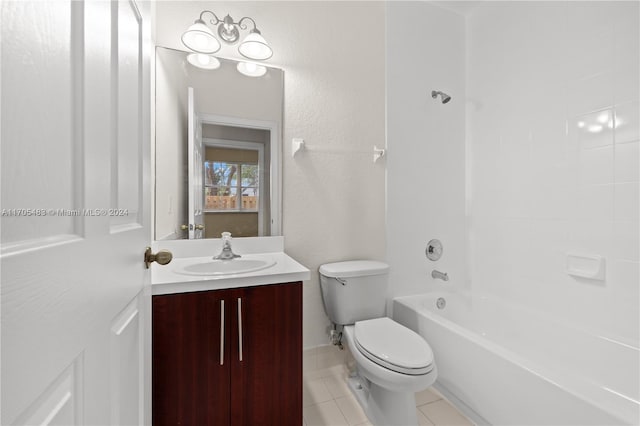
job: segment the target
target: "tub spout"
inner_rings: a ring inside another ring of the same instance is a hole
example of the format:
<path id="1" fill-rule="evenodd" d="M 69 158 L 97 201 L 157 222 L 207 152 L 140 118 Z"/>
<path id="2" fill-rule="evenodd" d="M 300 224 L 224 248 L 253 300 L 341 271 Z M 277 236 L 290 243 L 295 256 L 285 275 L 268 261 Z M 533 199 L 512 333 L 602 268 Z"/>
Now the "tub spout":
<path id="1" fill-rule="evenodd" d="M 448 281 L 449 279 L 448 275 L 447 273 L 443 273 L 437 270 L 433 270 L 431 274 L 431 276 L 435 279 L 440 279 L 444 281 Z"/>

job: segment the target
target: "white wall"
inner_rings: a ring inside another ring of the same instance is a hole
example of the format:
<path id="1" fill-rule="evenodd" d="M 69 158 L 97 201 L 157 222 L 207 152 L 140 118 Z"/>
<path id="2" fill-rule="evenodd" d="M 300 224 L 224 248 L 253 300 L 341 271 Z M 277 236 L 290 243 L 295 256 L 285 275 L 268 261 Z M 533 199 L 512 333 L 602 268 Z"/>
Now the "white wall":
<path id="1" fill-rule="evenodd" d="M 638 179 L 639 117 L 638 102 L 639 26 L 638 2 L 512 2 L 495 2 L 477 8 L 468 16 L 467 49 L 468 139 L 471 273 L 474 290 L 490 293 L 564 318 L 578 325 L 638 342 L 639 269 L 638 264 Z M 607 257 L 605 282 L 572 278 L 565 273 L 566 253 L 571 251 Z"/>
<path id="2" fill-rule="evenodd" d="M 387 134 L 389 153 L 388 158 L 387 195 L 387 259 L 391 265 L 389 296 L 416 294 L 434 290 L 462 288 L 466 285 L 465 222 L 465 88 L 464 76 L 465 22 L 462 16 L 425 2 L 390 2 L 387 7 Z M 428 241 L 434 238 L 441 239 L 445 252 L 439 261 L 433 262 L 426 258 L 425 251 Z M 431 97 L 431 90 L 441 90 L 453 97 L 446 105 Z M 449 283 L 433 279 L 430 273 L 435 268 L 450 275 Z"/>
<path id="3" fill-rule="evenodd" d="M 180 35 L 204 9 L 213 9 L 221 15 L 230 14 L 236 19 L 249 15 L 255 19 L 263 35 L 274 49 L 274 56 L 266 62 L 285 69 L 285 91 L 283 174 L 283 230 L 286 252 L 312 270 L 312 279 L 304 286 L 304 346 L 308 347 L 325 343 L 327 320 L 322 306 L 317 269 L 321 263 L 358 258 L 384 259 L 385 249 L 385 163 L 372 164 L 373 145 L 384 146 L 385 95 L 384 16 L 384 2 L 157 2 L 157 41 L 159 45 L 181 49 Z M 310 145 L 325 150 L 304 152 L 292 159 L 290 139 L 300 136 Z M 224 46 L 221 55 L 238 58 L 238 53 Z"/>

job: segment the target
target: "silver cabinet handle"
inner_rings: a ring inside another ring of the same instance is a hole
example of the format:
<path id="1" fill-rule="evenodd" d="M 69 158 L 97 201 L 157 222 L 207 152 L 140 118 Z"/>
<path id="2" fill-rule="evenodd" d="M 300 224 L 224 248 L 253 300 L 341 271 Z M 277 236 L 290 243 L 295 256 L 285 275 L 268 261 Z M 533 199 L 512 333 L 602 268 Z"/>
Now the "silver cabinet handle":
<path id="1" fill-rule="evenodd" d="M 242 333 L 242 303 L 241 298 L 237 298 L 238 308 L 238 328 L 239 350 L 239 361 L 243 361 L 243 354 Z"/>
<path id="2" fill-rule="evenodd" d="M 225 304 L 224 300 L 221 300 L 220 304 L 221 308 L 220 321 L 220 365 L 224 365 L 224 340 L 225 318 Z"/>

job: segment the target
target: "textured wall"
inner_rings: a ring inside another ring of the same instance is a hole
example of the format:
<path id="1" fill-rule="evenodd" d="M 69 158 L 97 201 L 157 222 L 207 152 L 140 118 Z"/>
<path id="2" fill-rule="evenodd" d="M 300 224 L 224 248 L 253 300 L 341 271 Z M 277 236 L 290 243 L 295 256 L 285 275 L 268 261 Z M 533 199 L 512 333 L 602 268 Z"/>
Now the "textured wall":
<path id="1" fill-rule="evenodd" d="M 638 305 L 639 291 L 638 242 L 639 50 L 639 11 L 637 2 L 536 2 L 511 4 L 488 2 L 468 16 L 467 45 L 467 74 L 470 174 L 470 226 L 471 270 L 474 290 L 491 293 L 608 335 L 627 339 L 637 346 L 639 329 Z M 606 257 L 606 281 L 596 281 L 572 277 L 565 272 L 566 258 L 569 251 Z"/>
<path id="2" fill-rule="evenodd" d="M 385 107 L 384 2 L 313 2 L 157 2 L 157 45 L 181 49 L 180 36 L 186 27 L 196 19 L 201 10 L 209 9 L 238 18 L 248 15 L 255 19 L 263 35 L 274 49 L 274 56 L 268 62 L 285 70 L 283 177 L 283 230 L 286 252 L 312 270 L 312 279 L 304 286 L 304 347 L 325 343 L 327 322 L 322 305 L 317 269 L 321 263 L 358 258 L 383 259 L 385 254 L 385 162 L 372 163 L 372 147 L 385 145 Z M 311 149 L 291 158 L 291 141 L 293 137 L 304 138 Z M 226 46 L 219 53 L 224 56 L 238 58 L 238 53 Z"/>
<path id="3" fill-rule="evenodd" d="M 387 257 L 391 266 L 390 279 L 390 296 L 424 293 L 428 291 L 465 287 L 466 283 L 465 196 L 465 92 L 464 76 L 465 21 L 462 16 L 424 2 L 389 2 L 387 12 L 387 130 L 389 151 L 387 189 Z M 445 252 L 438 262 L 429 261 L 424 254 L 427 243 L 432 238 L 441 239 Z M 441 90 L 453 97 L 446 105 L 431 97 L 431 90 Z M 450 281 L 433 280 L 430 273 L 435 268 L 450 275 Z"/>

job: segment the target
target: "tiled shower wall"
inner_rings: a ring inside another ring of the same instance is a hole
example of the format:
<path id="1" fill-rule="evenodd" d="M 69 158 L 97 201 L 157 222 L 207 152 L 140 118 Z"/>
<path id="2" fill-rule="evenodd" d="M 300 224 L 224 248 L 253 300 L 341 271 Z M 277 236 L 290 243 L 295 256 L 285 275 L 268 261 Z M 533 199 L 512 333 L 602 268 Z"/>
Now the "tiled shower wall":
<path id="1" fill-rule="evenodd" d="M 467 212 L 469 231 L 469 264 L 473 291 L 487 292 L 558 316 L 578 325 L 638 344 L 639 330 L 638 300 L 640 284 L 638 256 L 639 152 L 639 2 L 488 2 L 473 10 L 467 18 L 466 57 L 467 119 Z M 571 277 L 565 271 L 567 252 L 606 257 L 606 280 L 600 281 Z"/>
<path id="2" fill-rule="evenodd" d="M 386 4 L 386 67 L 387 145 L 389 152 L 387 163 L 387 231 L 386 258 L 390 266 L 389 283 L 389 297 L 393 297 L 435 291 L 462 289 L 467 286 L 465 212 L 465 17 L 427 2 L 407 1 L 393 1 Z M 445 249 L 440 260 L 433 262 L 426 258 L 425 249 L 430 239 L 440 239 Z M 432 90 L 443 91 L 453 98 L 446 105 L 431 97 Z M 430 274 L 433 269 L 448 273 L 450 278 L 448 282 L 433 279 Z"/>

